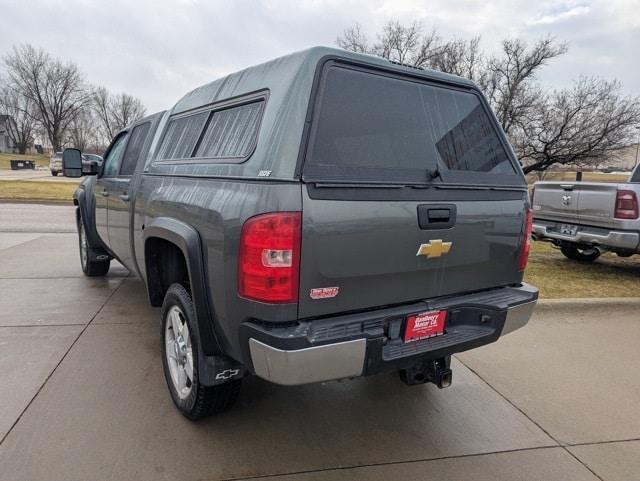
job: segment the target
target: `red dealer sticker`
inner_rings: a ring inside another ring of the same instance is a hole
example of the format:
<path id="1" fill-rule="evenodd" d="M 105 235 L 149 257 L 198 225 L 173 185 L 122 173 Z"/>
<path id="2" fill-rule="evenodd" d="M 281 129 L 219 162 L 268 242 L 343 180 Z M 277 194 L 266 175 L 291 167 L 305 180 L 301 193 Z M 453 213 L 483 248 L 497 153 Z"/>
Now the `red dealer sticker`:
<path id="1" fill-rule="evenodd" d="M 339 291 L 339 287 L 326 287 L 322 288 L 314 288 L 310 290 L 310 295 L 311 299 L 321 299 L 332 298 L 338 295 Z"/>
<path id="2" fill-rule="evenodd" d="M 438 311 L 430 311 L 408 316 L 404 336 L 404 342 L 416 341 L 444 334 L 444 329 L 447 312 L 445 309 Z"/>

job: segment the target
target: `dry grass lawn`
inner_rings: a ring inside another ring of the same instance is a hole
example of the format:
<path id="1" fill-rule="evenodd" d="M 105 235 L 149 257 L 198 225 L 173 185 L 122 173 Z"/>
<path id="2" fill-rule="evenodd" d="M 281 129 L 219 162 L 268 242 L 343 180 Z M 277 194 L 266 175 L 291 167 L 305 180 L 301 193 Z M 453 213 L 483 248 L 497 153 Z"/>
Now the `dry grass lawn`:
<path id="1" fill-rule="evenodd" d="M 42 154 L 24 155 L 8 153 L 0 153 L 0 169 L 6 170 L 10 169 L 10 160 L 34 160 L 37 166 L 42 166 L 48 168 L 49 166 L 50 154 Z"/>
<path id="2" fill-rule="evenodd" d="M 533 242 L 531 254 L 525 276 L 525 281 L 534 285 L 540 289 L 541 298 L 592 298 L 615 297 L 640 297 L 640 255 L 624 258 L 608 252 L 592 263 L 582 263 L 565 258 L 563 254 L 549 243 L 543 242 Z"/>
<path id="3" fill-rule="evenodd" d="M 63 182 L 39 181 L 4 180 L 0 182 L 0 200 L 39 201 L 72 202 L 73 194 L 77 187 L 77 183 Z"/>

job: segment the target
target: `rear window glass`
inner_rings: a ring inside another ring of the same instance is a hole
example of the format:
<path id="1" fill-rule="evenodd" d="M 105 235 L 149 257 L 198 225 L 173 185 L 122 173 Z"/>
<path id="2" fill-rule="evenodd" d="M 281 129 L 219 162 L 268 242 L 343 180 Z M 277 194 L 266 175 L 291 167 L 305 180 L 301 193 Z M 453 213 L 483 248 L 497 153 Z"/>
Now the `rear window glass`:
<path id="1" fill-rule="evenodd" d="M 260 101 L 223 110 L 214 112 L 194 157 L 219 158 L 239 158 L 246 157 L 255 143 L 264 102 Z"/>
<path id="2" fill-rule="evenodd" d="M 210 112 L 200 112 L 200 113 L 171 120 L 168 125 L 159 150 L 158 158 L 163 160 L 174 159 L 179 159 L 191 157 L 208 116 Z"/>
<path id="3" fill-rule="evenodd" d="M 305 162 L 304 175 L 305 180 L 331 181 L 338 180 L 380 182 L 423 183 L 430 179 L 429 173 L 437 168 L 445 179 L 448 172 L 463 174 L 477 178 L 479 174 L 505 174 L 514 176 L 516 172 L 478 97 L 472 93 L 340 67 L 333 66 L 326 70 L 314 121 L 314 130 Z"/>

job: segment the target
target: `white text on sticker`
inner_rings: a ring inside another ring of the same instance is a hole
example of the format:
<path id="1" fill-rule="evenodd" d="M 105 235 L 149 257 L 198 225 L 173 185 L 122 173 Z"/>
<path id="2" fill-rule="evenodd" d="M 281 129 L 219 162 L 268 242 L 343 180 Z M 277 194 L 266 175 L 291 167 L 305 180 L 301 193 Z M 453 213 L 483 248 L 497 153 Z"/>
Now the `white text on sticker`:
<path id="1" fill-rule="evenodd" d="M 326 287 L 322 288 L 315 288 L 310 290 L 310 295 L 311 299 L 321 299 L 332 298 L 338 295 L 339 291 L 339 287 Z"/>

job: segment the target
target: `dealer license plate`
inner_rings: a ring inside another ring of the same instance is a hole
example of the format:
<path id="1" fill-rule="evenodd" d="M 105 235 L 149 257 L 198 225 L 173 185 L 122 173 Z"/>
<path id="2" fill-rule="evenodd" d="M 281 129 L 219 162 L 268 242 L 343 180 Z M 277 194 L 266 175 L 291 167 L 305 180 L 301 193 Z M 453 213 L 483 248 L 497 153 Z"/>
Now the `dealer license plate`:
<path id="1" fill-rule="evenodd" d="M 438 310 L 436 311 L 428 311 L 408 316 L 404 334 L 404 341 L 409 342 L 416 341 L 444 334 L 444 330 L 447 313 L 447 310 Z"/>

